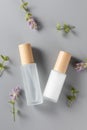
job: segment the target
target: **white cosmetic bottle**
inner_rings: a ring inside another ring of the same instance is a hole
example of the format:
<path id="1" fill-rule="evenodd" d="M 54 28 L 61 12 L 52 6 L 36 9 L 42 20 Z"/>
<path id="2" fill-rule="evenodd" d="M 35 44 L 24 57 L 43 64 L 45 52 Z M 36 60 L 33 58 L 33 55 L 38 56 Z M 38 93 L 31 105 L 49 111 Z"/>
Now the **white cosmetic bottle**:
<path id="1" fill-rule="evenodd" d="M 49 100 L 55 102 L 57 102 L 58 99 L 62 89 L 66 76 L 66 74 L 65 74 L 69 63 L 71 58 L 71 54 L 63 51 L 60 51 L 60 52 L 57 59 L 56 63 L 53 70 L 51 70 L 50 77 L 49 75 L 48 81 L 46 85 L 46 88 L 45 88 L 43 96 Z"/>
<path id="2" fill-rule="evenodd" d="M 21 61 L 21 65 L 22 63 L 21 68 L 22 76 L 24 87 L 25 94 L 27 102 L 27 105 L 35 105 L 43 103 L 43 101 L 40 85 L 39 78 L 37 68 L 36 63 L 34 63 L 34 57 L 33 59 L 32 49 L 30 44 L 26 43 L 27 44 L 20 44 L 19 46 L 19 50 Z"/>

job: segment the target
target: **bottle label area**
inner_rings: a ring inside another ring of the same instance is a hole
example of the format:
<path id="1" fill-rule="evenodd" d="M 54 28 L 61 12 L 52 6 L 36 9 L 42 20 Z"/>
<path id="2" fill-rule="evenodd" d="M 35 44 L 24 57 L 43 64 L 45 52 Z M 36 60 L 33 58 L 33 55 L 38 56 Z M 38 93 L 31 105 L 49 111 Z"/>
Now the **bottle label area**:
<path id="1" fill-rule="evenodd" d="M 66 76 L 66 74 L 63 74 L 53 70 L 51 72 L 47 83 L 46 86 L 44 93 L 44 97 L 46 97 L 51 100 L 55 102 L 57 102 L 58 99 L 63 86 Z"/>
<path id="2" fill-rule="evenodd" d="M 34 105 L 41 104 L 43 102 L 41 90 L 40 85 L 38 73 L 36 64 L 34 63 L 30 64 L 27 64 L 22 66 L 21 69 L 23 81 L 25 93 L 28 106 L 29 105 Z"/>

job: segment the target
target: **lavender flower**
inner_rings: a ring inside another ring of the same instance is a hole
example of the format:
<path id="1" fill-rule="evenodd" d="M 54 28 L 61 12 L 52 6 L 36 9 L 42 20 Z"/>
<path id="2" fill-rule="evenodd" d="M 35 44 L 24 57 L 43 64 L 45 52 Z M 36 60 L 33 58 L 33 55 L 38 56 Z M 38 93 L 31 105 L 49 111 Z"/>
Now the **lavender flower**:
<path id="1" fill-rule="evenodd" d="M 21 89 L 19 87 L 15 87 L 17 88 L 12 89 L 12 91 L 10 95 L 11 100 L 17 101 L 16 100 L 19 95 L 20 95 Z"/>
<path id="2" fill-rule="evenodd" d="M 29 26 L 31 29 L 35 29 L 36 31 L 37 27 L 37 24 L 32 16 L 31 16 L 28 21 L 29 25 Z"/>
<path id="3" fill-rule="evenodd" d="M 87 68 L 87 63 L 83 62 L 79 62 L 81 63 L 76 63 L 75 66 L 76 71 L 78 71 L 78 72 L 83 70 Z"/>
<path id="4" fill-rule="evenodd" d="M 37 24 L 35 20 L 32 16 L 32 15 L 29 10 L 28 7 L 28 2 L 23 2 L 25 1 L 21 0 L 21 4 L 22 2 L 21 7 L 25 12 L 25 18 L 28 23 L 30 28 L 33 29 L 37 30 L 38 28 L 37 29 Z"/>
<path id="5" fill-rule="evenodd" d="M 16 102 L 18 97 L 19 97 L 21 90 L 19 87 L 15 87 L 14 90 L 13 88 L 10 94 L 10 101 L 9 102 L 12 106 L 12 111 L 11 111 L 13 116 L 14 122 L 15 120 L 15 118 L 17 111 L 15 107 Z"/>

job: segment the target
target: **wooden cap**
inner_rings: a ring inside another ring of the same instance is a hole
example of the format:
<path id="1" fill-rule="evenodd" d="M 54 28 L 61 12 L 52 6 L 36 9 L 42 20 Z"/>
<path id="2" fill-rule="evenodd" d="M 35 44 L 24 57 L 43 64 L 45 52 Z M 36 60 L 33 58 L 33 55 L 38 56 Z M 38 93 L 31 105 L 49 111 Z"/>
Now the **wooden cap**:
<path id="1" fill-rule="evenodd" d="M 26 44 L 20 44 L 19 47 L 19 51 L 21 60 L 21 64 L 24 65 L 25 64 L 34 63 L 34 60 L 31 46 L 29 43 L 24 43 Z"/>
<path id="2" fill-rule="evenodd" d="M 57 59 L 56 63 L 54 67 L 54 71 L 55 70 L 62 73 L 66 73 L 66 71 L 68 67 L 71 57 L 71 54 L 67 52 L 61 51 L 60 52 Z"/>

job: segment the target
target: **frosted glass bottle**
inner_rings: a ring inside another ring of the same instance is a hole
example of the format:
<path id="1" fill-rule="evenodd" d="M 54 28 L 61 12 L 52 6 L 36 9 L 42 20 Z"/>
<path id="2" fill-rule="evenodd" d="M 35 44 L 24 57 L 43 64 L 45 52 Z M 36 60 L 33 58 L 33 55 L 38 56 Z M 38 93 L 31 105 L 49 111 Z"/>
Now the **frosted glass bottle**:
<path id="1" fill-rule="evenodd" d="M 27 102 L 27 105 L 35 105 L 43 103 L 42 93 L 41 91 L 39 79 L 37 67 L 36 63 L 34 63 L 34 60 L 32 52 L 31 45 L 29 44 L 21 44 L 20 46 L 19 44 L 19 49 L 21 60 L 22 65 L 21 68 L 23 82 L 24 86 L 25 94 Z"/>
<path id="2" fill-rule="evenodd" d="M 57 101 L 59 97 L 64 83 L 66 78 L 66 74 L 65 73 L 67 69 L 71 56 L 71 54 L 63 51 L 60 51 L 60 52 L 55 65 L 53 71 L 52 69 L 48 79 L 44 92 L 43 96 L 49 100 L 54 102 L 58 102 Z"/>

